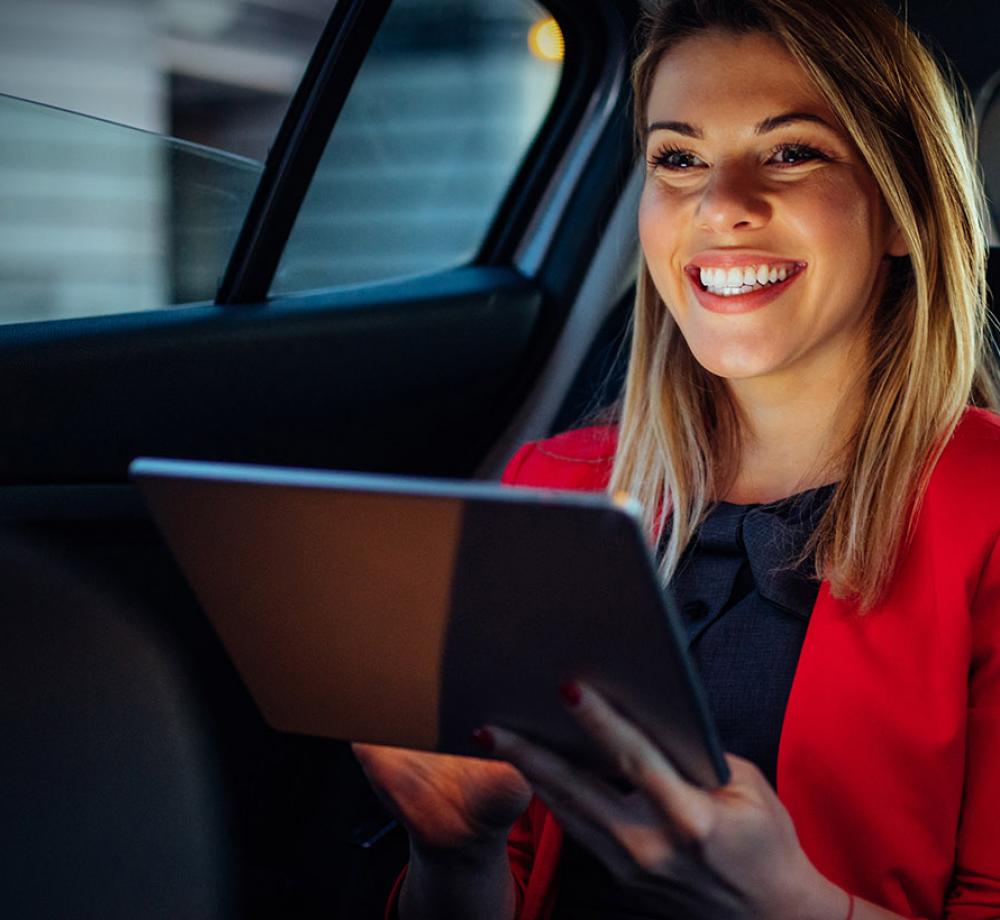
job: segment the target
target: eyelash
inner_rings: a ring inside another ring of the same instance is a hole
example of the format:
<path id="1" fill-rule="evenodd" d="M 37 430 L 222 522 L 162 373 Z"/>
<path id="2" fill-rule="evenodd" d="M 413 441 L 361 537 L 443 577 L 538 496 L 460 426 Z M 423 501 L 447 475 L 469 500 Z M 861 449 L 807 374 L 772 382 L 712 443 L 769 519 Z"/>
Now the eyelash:
<path id="1" fill-rule="evenodd" d="M 776 155 L 792 149 L 804 157 L 793 163 L 775 164 L 782 168 L 793 167 L 812 160 L 829 161 L 832 157 L 807 143 L 797 142 L 785 142 L 775 146 L 768 154 L 768 161 Z M 668 161 L 670 157 L 677 155 L 695 157 L 692 152 L 675 146 L 661 147 L 649 160 L 649 168 L 662 168 L 677 172 L 685 172 L 693 167 L 671 165 Z"/>

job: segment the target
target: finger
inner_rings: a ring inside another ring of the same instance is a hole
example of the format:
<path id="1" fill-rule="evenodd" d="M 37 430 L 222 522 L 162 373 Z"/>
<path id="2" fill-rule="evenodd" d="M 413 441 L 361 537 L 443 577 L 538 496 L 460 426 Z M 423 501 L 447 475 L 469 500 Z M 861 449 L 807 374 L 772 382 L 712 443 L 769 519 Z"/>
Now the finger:
<path id="1" fill-rule="evenodd" d="M 595 775 L 575 767 L 555 752 L 535 744 L 511 731 L 490 726 L 487 730 L 493 739 L 496 755 L 511 762 L 528 778 L 536 792 L 566 831 L 605 863 L 618 877 L 634 879 L 644 874 L 664 875 L 674 860 L 674 847 L 649 802 L 644 807 L 636 801 L 639 792 L 626 797 Z"/>
<path id="2" fill-rule="evenodd" d="M 640 841 L 640 834 L 630 833 L 632 828 L 626 824 L 614 825 L 611 829 L 594 823 L 589 817 L 579 812 L 565 808 L 542 787 L 536 787 L 536 793 L 548 807 L 556 820 L 566 833 L 603 863 L 616 878 L 633 883 L 644 871 L 640 866 L 640 860 L 651 862 L 655 860 L 655 869 L 664 874 L 675 855 L 668 839 L 662 832 L 657 840 Z"/>
<path id="3" fill-rule="evenodd" d="M 363 766 L 378 759 L 380 755 L 384 756 L 383 752 L 394 749 L 372 744 L 359 742 L 351 742 L 351 749 L 356 758 Z"/>
<path id="4" fill-rule="evenodd" d="M 587 816 L 592 821 L 599 823 L 610 814 L 621 815 L 621 795 L 609 785 L 588 772 L 575 768 L 561 756 L 507 729 L 489 726 L 487 730 L 493 741 L 495 755 L 511 763 L 521 771 L 538 792 L 544 791 L 549 799 L 560 802 L 560 806 Z"/>
<path id="5" fill-rule="evenodd" d="M 659 748 L 639 729 L 610 705 L 595 689 L 581 682 L 575 682 L 562 690 L 569 708 L 581 726 L 605 752 L 624 777 L 659 806 L 679 840 L 687 844 L 703 842 L 712 831 L 715 819 L 715 804 L 708 793 L 686 781 Z"/>
<path id="6" fill-rule="evenodd" d="M 365 743 L 351 742 L 351 748 L 352 752 L 365 773 L 371 778 L 371 772 L 377 772 L 378 768 L 393 749 Z"/>
<path id="7" fill-rule="evenodd" d="M 386 752 L 397 750 L 376 745 L 364 744 L 355 742 L 351 744 L 352 750 L 368 782 L 380 803 L 397 819 L 402 820 L 402 814 L 395 801 L 386 788 L 387 779 L 385 773 L 385 764 Z"/>

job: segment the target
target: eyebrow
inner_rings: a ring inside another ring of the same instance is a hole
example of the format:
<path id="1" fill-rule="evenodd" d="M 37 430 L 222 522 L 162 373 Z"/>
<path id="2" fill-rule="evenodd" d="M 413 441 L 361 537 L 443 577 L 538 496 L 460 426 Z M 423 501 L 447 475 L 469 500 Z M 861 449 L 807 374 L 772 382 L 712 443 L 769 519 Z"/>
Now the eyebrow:
<path id="1" fill-rule="evenodd" d="M 754 135 L 766 134 L 790 123 L 803 122 L 809 122 L 821 125 L 829 129 L 834 130 L 828 122 L 818 115 L 807 112 L 792 111 L 767 118 L 757 124 L 754 129 Z M 704 135 L 700 128 L 686 122 L 676 121 L 658 121 L 650 124 L 647 129 L 647 136 L 655 130 L 668 130 L 679 134 L 697 139 L 703 139 Z"/>

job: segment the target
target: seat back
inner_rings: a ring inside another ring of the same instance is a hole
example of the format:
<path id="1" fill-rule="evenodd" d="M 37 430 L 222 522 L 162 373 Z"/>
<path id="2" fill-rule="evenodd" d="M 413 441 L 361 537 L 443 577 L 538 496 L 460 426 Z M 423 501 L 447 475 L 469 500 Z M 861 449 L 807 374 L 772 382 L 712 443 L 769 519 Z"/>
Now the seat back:
<path id="1" fill-rule="evenodd" d="M 10 530 L 0 530 L 0 709 L 3 713 L 0 773 L 0 914 L 11 917 L 99 917 L 114 920 L 193 918 L 208 920 L 233 915 L 230 864 L 211 749 L 184 674 L 179 672 L 169 647 L 120 598 L 87 585 L 56 555 Z"/>

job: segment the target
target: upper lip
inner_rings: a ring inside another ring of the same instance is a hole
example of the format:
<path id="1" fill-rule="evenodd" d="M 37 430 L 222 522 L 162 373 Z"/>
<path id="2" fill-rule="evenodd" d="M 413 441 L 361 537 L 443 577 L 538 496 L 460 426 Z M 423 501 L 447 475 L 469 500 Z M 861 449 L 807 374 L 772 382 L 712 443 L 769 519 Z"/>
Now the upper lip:
<path id="1" fill-rule="evenodd" d="M 695 255 L 685 267 L 688 270 L 711 267 L 726 268 L 737 266 L 742 267 L 750 265 L 754 266 L 764 264 L 772 265 L 790 263 L 805 264 L 802 260 L 767 252 L 748 250 L 708 250 Z"/>

